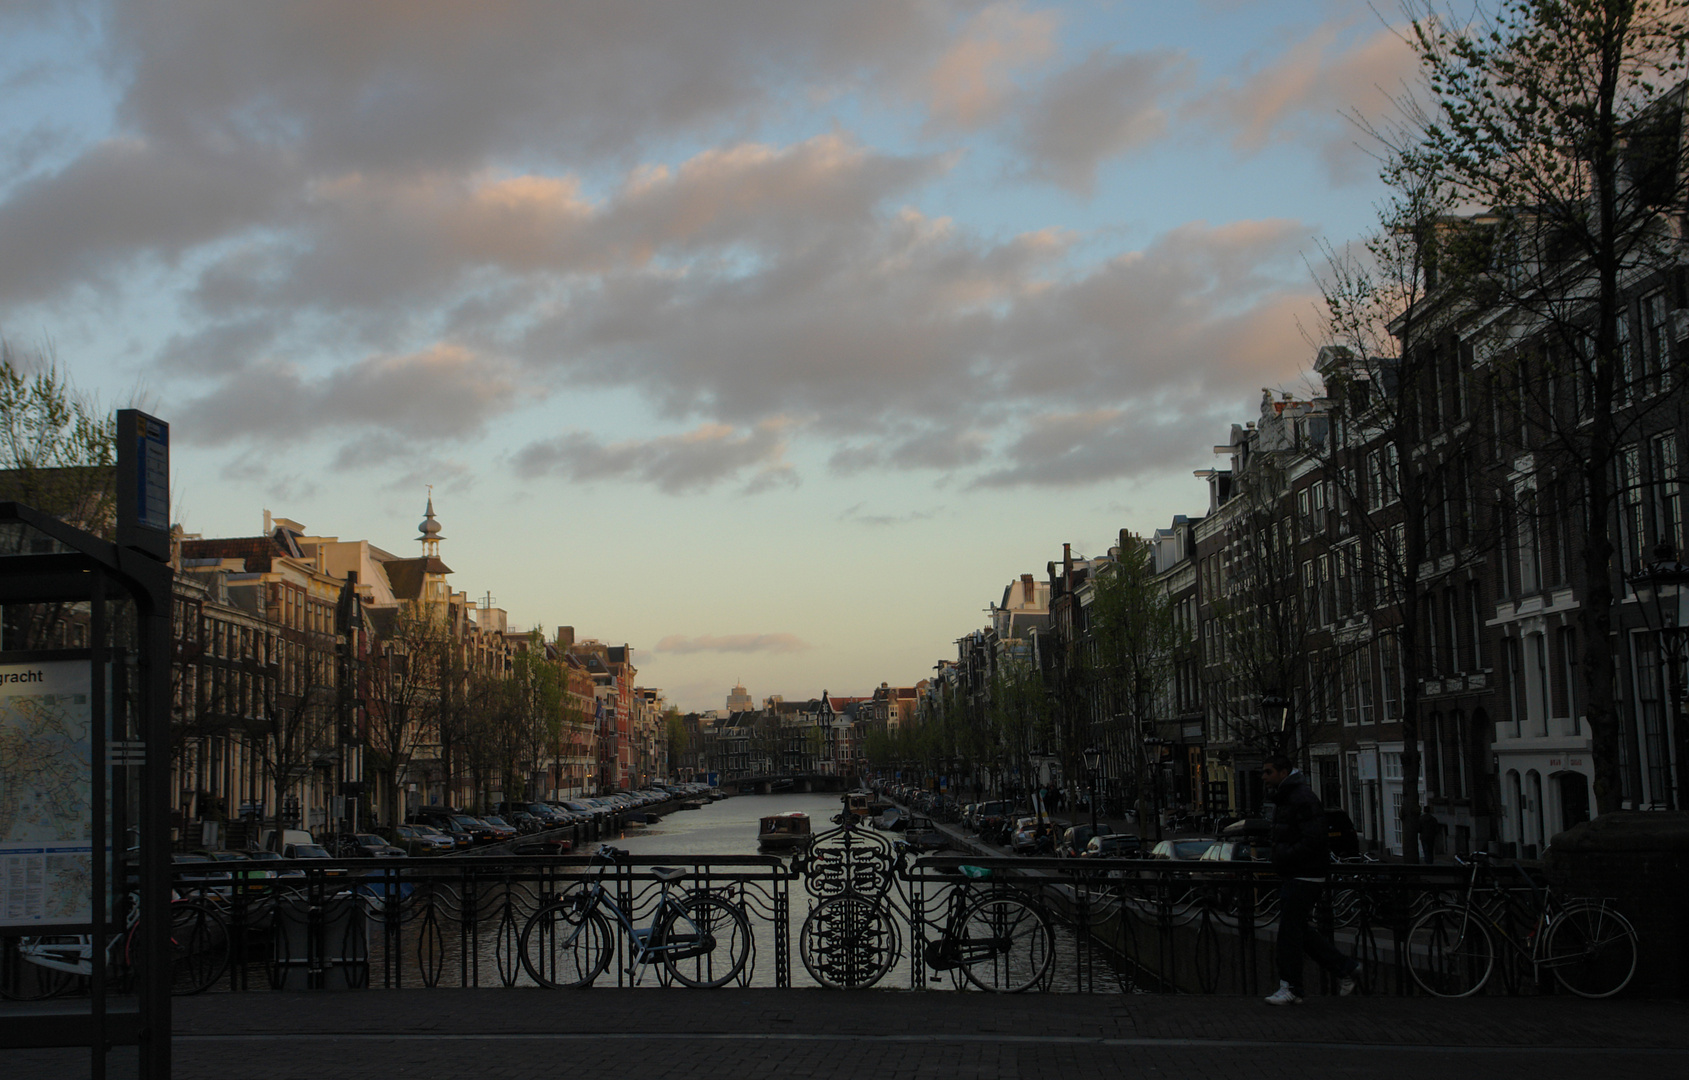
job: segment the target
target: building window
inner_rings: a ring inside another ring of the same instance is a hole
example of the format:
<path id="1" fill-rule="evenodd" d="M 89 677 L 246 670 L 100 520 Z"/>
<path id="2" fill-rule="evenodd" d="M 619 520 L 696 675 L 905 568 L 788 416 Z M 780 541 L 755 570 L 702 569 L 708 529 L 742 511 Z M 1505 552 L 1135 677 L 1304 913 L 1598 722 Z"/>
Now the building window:
<path id="1" fill-rule="evenodd" d="M 1358 656 L 1357 667 L 1357 688 L 1360 724 L 1371 724 L 1374 720 L 1373 681 L 1374 647 L 1369 643 L 1362 648 Z"/>
<path id="2" fill-rule="evenodd" d="M 1526 714 L 1523 669 L 1520 656 L 1520 643 L 1518 638 L 1509 636 L 1503 639 L 1503 645 L 1509 688 L 1508 696 L 1510 733 L 1513 738 L 1519 738 L 1523 731 L 1523 724 Z"/>
<path id="3" fill-rule="evenodd" d="M 1528 645 L 1532 669 L 1534 694 L 1527 699 L 1531 707 L 1532 731 L 1541 738 L 1548 735 L 1548 722 L 1550 686 L 1549 666 L 1545 634 L 1535 633 L 1528 636 Z"/>
<path id="4" fill-rule="evenodd" d="M 1640 448 L 1634 444 L 1619 449 L 1617 464 L 1618 499 L 1620 510 L 1620 548 L 1622 561 L 1621 568 L 1627 574 L 1645 565 L 1646 544 L 1641 459 Z"/>
<path id="5" fill-rule="evenodd" d="M 1535 489 L 1526 487 L 1516 491 L 1517 520 L 1516 533 L 1520 592 L 1523 596 L 1541 591 L 1540 558 L 1540 548 Z"/>
<path id="6" fill-rule="evenodd" d="M 1656 527 L 1658 542 L 1673 545 L 1681 558 L 1686 548 L 1682 504 L 1682 477 L 1679 469 L 1678 438 L 1676 432 L 1666 432 L 1653 439 L 1652 456 L 1655 471 L 1654 480 Z"/>
<path id="7" fill-rule="evenodd" d="M 1567 717 L 1569 734 L 1576 735 L 1581 734 L 1581 721 L 1577 706 L 1576 675 L 1578 660 L 1576 653 L 1576 628 L 1564 625 L 1557 632 L 1557 644 L 1561 660 L 1561 692 L 1563 696 L 1563 715 Z"/>
<path id="8" fill-rule="evenodd" d="M 1670 384 L 1669 333 L 1666 296 L 1662 289 L 1644 297 L 1641 303 L 1642 331 L 1642 364 L 1645 395 L 1668 388 Z"/>

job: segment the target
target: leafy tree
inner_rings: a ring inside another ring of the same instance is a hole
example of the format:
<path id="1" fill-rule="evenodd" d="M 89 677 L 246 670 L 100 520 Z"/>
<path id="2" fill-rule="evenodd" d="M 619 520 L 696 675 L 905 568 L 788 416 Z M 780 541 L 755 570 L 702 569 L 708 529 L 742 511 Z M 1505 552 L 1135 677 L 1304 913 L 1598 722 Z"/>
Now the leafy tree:
<path id="1" fill-rule="evenodd" d="M 390 825 L 400 821 L 400 781 L 418 747 L 437 736 L 441 665 L 447 655 L 451 634 L 441 607 L 416 601 L 403 601 L 393 613 L 379 651 L 368 669 L 368 767 L 383 781 L 384 821 Z"/>
<path id="2" fill-rule="evenodd" d="M 1329 519 L 1298 524 L 1321 569 L 1310 602 L 1332 616 L 1362 615 L 1366 628 L 1342 648 L 1326 652 L 1317 687 L 1333 688 L 1340 674 L 1373 669 L 1395 690 L 1382 696 L 1401 712 L 1404 836 L 1416 836 L 1421 775 L 1420 684 L 1434 669 L 1424 625 L 1435 611 L 1427 602 L 1437 574 L 1426 575 L 1431 560 L 1464 553 L 1468 562 L 1484 549 L 1485 529 L 1478 506 L 1478 475 L 1488 454 L 1459 335 L 1492 298 L 1484 283 L 1491 254 L 1489 226 L 1451 216 L 1453 196 L 1435 161 L 1413 151 L 1390 156 L 1381 172 L 1390 193 L 1380 206 L 1378 228 L 1356 251 L 1329 250 L 1320 284 L 1324 300 L 1320 369 L 1328 432 L 1310 445 Z M 1371 676 L 1350 681 L 1352 694 L 1371 695 Z M 1407 843 L 1403 854 L 1417 862 L 1418 848 Z M 1311 610 L 1311 622 L 1331 621 Z"/>
<path id="3" fill-rule="evenodd" d="M 1492 212 L 1496 258 L 1485 282 L 1506 314 L 1488 345 L 1495 382 L 1517 401 L 1507 412 L 1507 448 L 1541 454 L 1548 469 L 1575 480 L 1564 505 L 1581 507 L 1575 544 L 1583 580 L 1578 614 L 1583 706 L 1591 729 L 1596 800 L 1602 812 L 1619 807 L 1621 718 L 1615 702 L 1614 565 L 1619 454 L 1673 378 L 1667 350 L 1632 349 L 1627 338 L 1629 289 L 1676 264 L 1680 247 L 1678 219 L 1686 199 L 1683 163 L 1684 61 L 1689 29 L 1679 0 L 1494 0 L 1456 19 L 1428 1 L 1412 0 L 1410 40 L 1420 59 L 1423 92 L 1389 140 L 1403 156 L 1423 161 L 1446 184 L 1450 200 Z"/>
<path id="4" fill-rule="evenodd" d="M 21 352 L 0 336 L 0 499 L 20 502 L 100 537 L 111 538 L 115 529 L 115 474 L 116 440 L 115 416 L 76 389 L 58 368 L 50 346 L 35 353 Z M 0 622 L 0 648 L 13 649 L 64 647 L 70 632 L 64 603 L 8 605 Z M 30 540 L 23 526 L 0 526 L 0 553 L 21 554 Z"/>
<path id="5" fill-rule="evenodd" d="M 1157 706 L 1165 701 L 1176 650 L 1185 643 L 1185 632 L 1176 619 L 1169 594 L 1155 576 L 1151 548 L 1142 537 L 1123 531 L 1117 557 L 1095 569 L 1088 618 L 1091 633 L 1085 657 L 1096 712 L 1106 718 L 1102 725 L 1106 747 L 1130 779 L 1137 798 L 1140 824 L 1150 818 L 1145 802 L 1155 761 L 1145 740 L 1153 735 Z"/>

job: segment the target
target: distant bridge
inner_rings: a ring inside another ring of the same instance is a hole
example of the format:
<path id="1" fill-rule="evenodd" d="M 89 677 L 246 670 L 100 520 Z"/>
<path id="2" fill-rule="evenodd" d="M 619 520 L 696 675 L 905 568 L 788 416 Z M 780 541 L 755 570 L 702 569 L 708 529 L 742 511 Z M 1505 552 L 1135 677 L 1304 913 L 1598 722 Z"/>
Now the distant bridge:
<path id="1" fill-rule="evenodd" d="M 723 777 L 721 787 L 736 788 L 742 793 L 768 794 L 786 791 L 809 793 L 814 792 L 843 792 L 856 786 L 857 780 L 853 777 L 814 773 L 782 773 L 778 774 L 763 774 L 739 777 Z"/>

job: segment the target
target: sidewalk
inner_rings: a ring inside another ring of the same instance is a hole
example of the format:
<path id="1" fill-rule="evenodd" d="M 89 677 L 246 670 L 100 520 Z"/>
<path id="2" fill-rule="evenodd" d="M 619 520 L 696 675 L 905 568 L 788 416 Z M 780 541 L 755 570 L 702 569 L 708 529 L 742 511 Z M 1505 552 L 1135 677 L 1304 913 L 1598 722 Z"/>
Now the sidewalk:
<path id="1" fill-rule="evenodd" d="M 214 995 L 176 1001 L 175 1076 L 187 1080 L 287 1080 L 344 1076 L 453 1078 L 608 1077 L 836 1080 L 1117 1077 L 1121 1074 L 1262 1080 L 1353 1075 L 1406 1080 L 1588 1077 L 1602 1074 L 1639 1078 L 1689 1076 L 1689 1012 L 1680 1001 L 1629 1000 L 1594 1002 L 1553 998 L 1485 999 L 1470 1002 L 1374 997 L 1316 998 L 1301 1007 L 1273 1009 L 1254 999 L 1178 996 L 998 996 L 952 992 L 737 990 L 703 991 L 605 988 L 570 994 L 537 990 L 460 990 Z M 55 1052 L 9 1053 L 5 1080 L 62 1080 L 84 1074 L 85 1064 Z"/>

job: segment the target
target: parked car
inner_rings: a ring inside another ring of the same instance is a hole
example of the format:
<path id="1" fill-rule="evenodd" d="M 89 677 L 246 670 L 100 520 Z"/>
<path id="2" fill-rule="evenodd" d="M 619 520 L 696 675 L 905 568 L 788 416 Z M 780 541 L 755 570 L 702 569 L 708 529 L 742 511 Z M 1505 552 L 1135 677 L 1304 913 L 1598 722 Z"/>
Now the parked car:
<path id="1" fill-rule="evenodd" d="M 1021 855 L 1054 854 L 1056 837 L 1069 826 L 1067 822 L 1052 818 L 1041 823 L 1037 818 L 1023 818 L 1018 823 L 1009 843 L 1013 852 Z"/>
<path id="2" fill-rule="evenodd" d="M 498 815 L 479 817 L 481 822 L 492 830 L 495 841 L 503 841 L 513 839 L 518 835 L 519 830 Z"/>
<path id="3" fill-rule="evenodd" d="M 1092 837 L 1113 834 L 1113 826 L 1105 822 L 1097 825 L 1095 829 L 1088 823 L 1078 824 L 1064 830 L 1056 844 L 1056 854 L 1061 857 L 1076 857 L 1083 853 Z"/>
<path id="4" fill-rule="evenodd" d="M 262 850 L 281 852 L 288 844 L 314 844 L 315 840 L 309 831 L 294 829 L 283 829 L 279 837 L 273 828 L 267 828 L 261 831 L 259 846 Z"/>
<path id="5" fill-rule="evenodd" d="M 1200 855 L 1199 861 L 1212 862 L 1223 861 L 1271 863 L 1271 845 L 1263 839 L 1255 838 L 1223 838 L 1215 841 Z"/>
<path id="6" fill-rule="evenodd" d="M 381 836 L 373 833 L 358 833 L 351 837 L 354 849 L 352 853 L 353 857 L 383 858 L 406 857 L 407 853 L 403 848 L 391 843 Z"/>
<path id="7" fill-rule="evenodd" d="M 1165 839 L 1155 844 L 1150 853 L 1150 858 L 1186 861 L 1194 861 L 1199 859 L 1218 838 L 1212 837 L 1194 837 L 1188 838 Z"/>
<path id="8" fill-rule="evenodd" d="M 1111 833 L 1091 837 L 1081 853 L 1081 857 L 1102 858 L 1140 858 L 1144 855 L 1142 842 L 1139 836 L 1133 833 Z"/>
<path id="9" fill-rule="evenodd" d="M 1009 822 L 1013 807 L 1007 800 L 986 801 L 976 808 L 973 827 L 982 838 L 1001 832 Z"/>
<path id="10" fill-rule="evenodd" d="M 228 867 L 232 880 L 241 883 L 246 891 L 260 891 L 267 887 L 269 881 L 275 876 L 273 871 L 253 868 L 249 865 L 254 861 L 248 853 L 222 849 L 200 849 L 190 854 L 220 863 L 247 864 Z"/>
<path id="11" fill-rule="evenodd" d="M 920 852 L 927 853 L 943 850 L 950 846 L 949 839 L 929 818 L 912 814 L 903 832 L 903 842 Z"/>
<path id="12" fill-rule="evenodd" d="M 427 825 L 417 824 L 396 826 L 391 832 L 390 840 L 410 855 L 419 856 L 449 853 L 456 849 L 457 845 L 454 839 Z"/>

